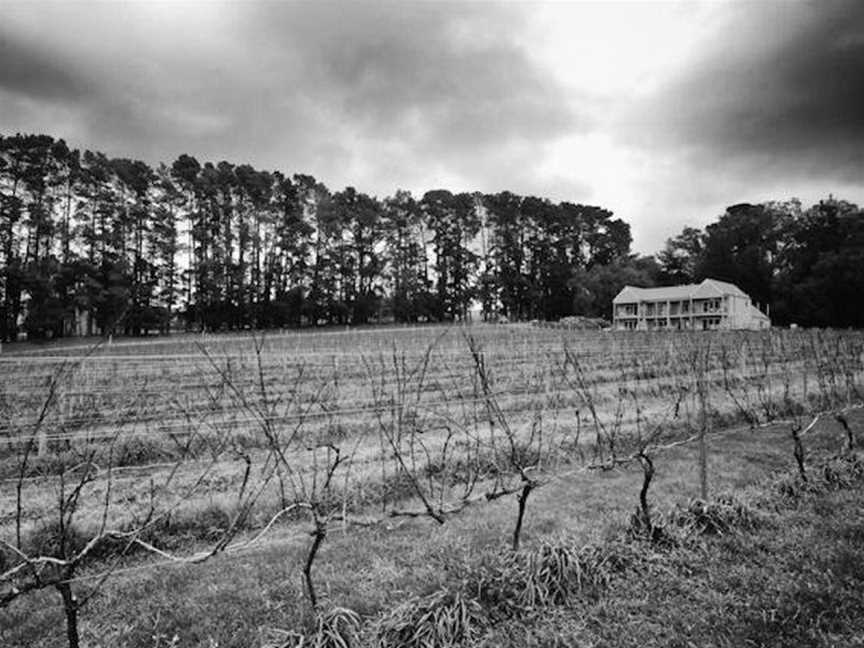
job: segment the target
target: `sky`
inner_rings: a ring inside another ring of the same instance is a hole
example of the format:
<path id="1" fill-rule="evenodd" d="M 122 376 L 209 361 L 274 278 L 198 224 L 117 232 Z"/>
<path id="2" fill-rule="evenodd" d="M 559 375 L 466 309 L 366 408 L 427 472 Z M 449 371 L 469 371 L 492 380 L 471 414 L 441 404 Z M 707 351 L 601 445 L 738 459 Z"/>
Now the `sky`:
<path id="1" fill-rule="evenodd" d="M 169 163 L 183 152 L 203 160 L 248 163 L 258 168 L 313 175 L 335 191 L 348 185 L 383 198 L 405 188 L 419 196 L 429 189 L 515 193 L 604 206 L 631 224 L 635 252 L 653 253 L 685 226 L 705 227 L 734 203 L 800 198 L 806 206 L 830 195 L 864 204 L 864 1 L 578 2 L 288 1 L 59 2 L 0 0 L 0 134 L 45 133 L 108 155 Z"/>

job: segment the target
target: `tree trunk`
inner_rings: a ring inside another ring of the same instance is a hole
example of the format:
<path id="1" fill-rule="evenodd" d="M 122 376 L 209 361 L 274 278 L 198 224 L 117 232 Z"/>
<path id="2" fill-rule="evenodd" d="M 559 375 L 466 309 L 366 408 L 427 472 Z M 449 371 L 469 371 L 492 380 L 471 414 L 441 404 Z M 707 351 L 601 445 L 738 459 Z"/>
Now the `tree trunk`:
<path id="1" fill-rule="evenodd" d="M 512 540 L 512 547 L 513 551 L 518 551 L 520 544 L 520 539 L 524 516 L 528 498 L 531 492 L 535 486 L 535 482 L 531 481 L 527 481 L 524 485 L 518 497 L 518 509 L 516 525 L 514 529 Z"/>
<path id="2" fill-rule="evenodd" d="M 793 427 L 791 433 L 794 444 L 793 455 L 796 461 L 800 477 L 802 481 L 806 482 L 808 481 L 806 473 L 805 460 L 805 452 L 798 428 Z"/>
<path id="3" fill-rule="evenodd" d="M 638 456 L 643 469 L 643 483 L 639 494 L 640 510 L 642 518 L 646 531 L 650 535 L 653 528 L 650 512 L 650 508 L 647 501 L 647 494 L 654 475 L 654 468 L 653 463 L 649 456 L 643 453 Z"/>
<path id="4" fill-rule="evenodd" d="M 316 528 L 313 532 L 313 542 L 310 548 L 303 571 L 308 598 L 313 609 L 317 609 L 318 600 L 311 574 L 313 564 L 318 551 L 326 536 L 326 527 L 322 524 L 316 521 Z"/>
<path id="5" fill-rule="evenodd" d="M 69 648 L 79 648 L 78 616 L 78 603 L 71 586 L 70 582 L 61 582 L 55 586 L 61 594 L 66 622 L 66 628 L 67 640 Z"/>

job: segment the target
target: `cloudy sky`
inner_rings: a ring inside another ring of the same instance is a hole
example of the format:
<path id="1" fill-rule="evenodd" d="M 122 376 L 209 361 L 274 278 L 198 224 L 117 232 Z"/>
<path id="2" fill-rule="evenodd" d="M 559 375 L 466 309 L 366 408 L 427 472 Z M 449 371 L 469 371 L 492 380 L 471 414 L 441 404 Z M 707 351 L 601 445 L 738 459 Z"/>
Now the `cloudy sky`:
<path id="1" fill-rule="evenodd" d="M 740 2 L 520 3 L 403 1 L 397 2 L 53 2 L 0 0 L 0 133 L 37 132 L 62 137 L 72 146 L 101 150 L 111 155 L 170 162 L 180 153 L 317 176 L 333 190 L 348 185 L 383 197 L 402 187 L 420 194 L 430 188 L 492 192 L 501 190 L 606 206 L 632 225 L 635 250 L 652 253 L 685 225 L 704 226 L 732 203 L 798 197 L 808 203 L 831 194 L 864 203 L 864 2 Z"/>

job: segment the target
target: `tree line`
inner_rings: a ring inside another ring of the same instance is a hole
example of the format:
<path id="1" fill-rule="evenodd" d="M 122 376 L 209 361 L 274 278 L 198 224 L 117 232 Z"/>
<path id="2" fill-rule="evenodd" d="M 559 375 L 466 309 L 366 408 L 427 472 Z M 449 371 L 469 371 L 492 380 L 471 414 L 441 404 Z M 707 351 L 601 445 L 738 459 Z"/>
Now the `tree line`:
<path id="1" fill-rule="evenodd" d="M 864 219 L 858 206 L 832 197 L 804 210 L 798 201 L 735 205 L 705 230 L 687 227 L 655 256 L 632 255 L 630 225 L 603 208 L 505 192 L 490 194 L 430 190 L 418 198 L 403 190 L 381 200 L 350 187 L 334 192 L 310 175 L 258 170 L 247 164 L 200 162 L 189 154 L 153 167 L 141 161 L 70 149 L 64 141 L 43 134 L 0 137 L 0 340 L 13 340 L 22 330 L 31 338 L 118 333 L 139 335 L 180 325 L 195 331 L 394 321 L 403 323 L 465 319 L 475 303 L 484 319 L 555 320 L 571 315 L 609 318 L 612 297 L 626 284 L 644 286 L 697 282 L 707 276 L 735 283 L 769 311 L 775 323 L 814 326 L 864 326 L 864 251 Z"/>
<path id="2" fill-rule="evenodd" d="M 864 327 L 864 210 L 852 203 L 830 196 L 805 210 L 798 200 L 757 204 L 744 203 L 730 206 L 718 220 L 703 230 L 686 226 L 680 234 L 668 240 L 657 257 L 659 268 L 654 278 L 655 282 L 671 284 L 693 282 L 712 277 L 735 283 L 757 303 L 769 310 L 773 323 L 782 325 L 795 324 L 811 327 Z"/>
<path id="3" fill-rule="evenodd" d="M 310 175 L 263 171 L 246 164 L 200 162 L 187 154 L 155 168 L 139 160 L 112 158 L 98 152 L 75 150 L 48 135 L 0 136 L 0 336 L 7 341 L 23 330 L 32 338 L 82 334 L 124 333 L 130 335 L 168 329 L 177 321 L 194 330 L 284 327 L 311 324 L 362 324 L 374 321 L 439 321 L 465 318 L 472 304 L 482 304 L 483 318 L 554 319 L 579 312 L 577 275 L 630 256 L 630 226 L 601 207 L 519 196 L 508 192 L 491 195 L 433 190 L 418 198 L 403 190 L 381 200 L 350 187 L 334 192 Z"/>

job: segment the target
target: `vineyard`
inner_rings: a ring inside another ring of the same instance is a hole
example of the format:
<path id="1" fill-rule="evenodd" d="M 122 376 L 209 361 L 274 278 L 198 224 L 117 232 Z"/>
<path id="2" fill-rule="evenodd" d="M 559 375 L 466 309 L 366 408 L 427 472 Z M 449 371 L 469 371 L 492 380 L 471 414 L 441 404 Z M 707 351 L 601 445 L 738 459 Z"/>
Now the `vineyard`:
<path id="1" fill-rule="evenodd" d="M 0 626 L 31 605 L 54 606 L 58 615 L 38 645 L 78 645 L 79 626 L 88 627 L 88 601 L 98 608 L 110 602 L 115 581 L 129 586 L 162 570 L 215 570 L 237 557 L 292 555 L 274 566 L 294 587 L 294 619 L 320 629 L 362 622 L 334 593 L 333 581 L 350 582 L 350 572 L 335 574 L 335 551 L 353 537 L 383 545 L 382 535 L 404 534 L 431 547 L 458 528 L 458 543 L 504 543 L 517 553 L 544 541 L 543 525 L 535 526 L 531 506 L 550 507 L 560 489 L 583 483 L 583 506 L 603 508 L 611 495 L 597 491 L 611 475 L 626 474 L 635 486 L 624 497 L 637 525 L 651 537 L 659 535 L 656 476 L 666 461 L 693 471 L 698 482 L 688 494 L 707 502 L 734 454 L 720 441 L 729 430 L 747 431 L 735 453 L 780 455 L 806 479 L 806 449 L 828 421 L 850 452 L 855 442 L 848 419 L 864 400 L 864 333 L 826 330 L 622 334 L 551 329 L 522 325 L 480 325 L 258 334 L 177 336 L 150 340 L 3 349 L 0 396 L 0 604 Z M 268 643 L 261 635 L 236 645 Z"/>

